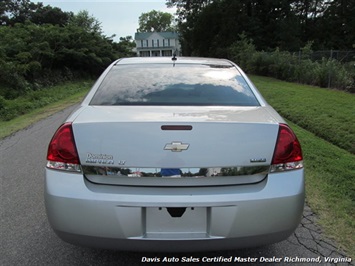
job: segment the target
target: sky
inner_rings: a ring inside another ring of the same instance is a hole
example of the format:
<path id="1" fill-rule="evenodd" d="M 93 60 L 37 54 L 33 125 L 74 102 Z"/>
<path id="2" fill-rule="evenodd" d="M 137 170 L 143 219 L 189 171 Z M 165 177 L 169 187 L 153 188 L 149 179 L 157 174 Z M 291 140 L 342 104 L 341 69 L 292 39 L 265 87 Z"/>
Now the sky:
<path id="1" fill-rule="evenodd" d="M 113 39 L 118 42 L 120 37 L 132 36 L 134 39 L 134 35 L 138 27 L 138 18 L 142 13 L 146 13 L 154 9 L 154 10 L 166 12 L 173 14 L 175 13 L 175 9 L 166 7 L 166 0 L 139 0 L 141 1 L 133 0 L 129 1 L 115 0 L 102 1 L 96 0 L 89 0 L 85 1 L 75 0 L 48 0 L 36 1 L 30 0 L 33 2 L 42 2 L 43 4 L 61 8 L 64 11 L 73 11 L 75 14 L 82 10 L 87 10 L 91 16 L 95 17 L 101 24 L 102 29 L 107 38 L 113 35 L 117 36 Z"/>

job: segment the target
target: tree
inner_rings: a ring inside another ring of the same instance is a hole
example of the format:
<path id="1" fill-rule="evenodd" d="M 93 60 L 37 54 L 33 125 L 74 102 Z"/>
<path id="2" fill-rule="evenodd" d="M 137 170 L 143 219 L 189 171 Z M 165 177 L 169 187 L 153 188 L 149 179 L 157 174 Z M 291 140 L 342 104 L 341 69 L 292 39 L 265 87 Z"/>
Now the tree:
<path id="1" fill-rule="evenodd" d="M 30 0 L 4 0 L 0 2 L 0 25 L 13 25 L 16 23 L 23 23 L 31 18 L 33 12 L 44 5 L 41 3 L 36 4 L 31 2 Z"/>
<path id="2" fill-rule="evenodd" d="M 63 26 L 67 25 L 70 19 L 73 15 L 73 13 L 69 12 L 63 12 L 60 8 L 47 5 L 48 6 L 42 6 L 37 9 L 32 15 L 31 20 L 34 24 L 40 25 L 47 24 Z"/>
<path id="3" fill-rule="evenodd" d="M 329 8 L 326 9 L 320 21 L 320 28 L 319 32 L 322 33 L 324 48 L 329 49 L 351 49 L 355 41 L 355 1 L 338 0 L 340 1 L 331 1 Z"/>
<path id="4" fill-rule="evenodd" d="M 133 53 L 133 49 L 135 46 L 135 44 L 133 40 L 132 36 L 127 36 L 125 37 L 120 37 L 120 41 L 118 43 L 114 43 L 114 50 L 118 52 L 119 57 L 131 57 L 135 55 L 134 51 Z"/>
<path id="5" fill-rule="evenodd" d="M 178 24 L 183 53 L 187 55 L 213 56 L 222 57 L 228 56 L 228 47 L 239 40 L 239 34 L 244 32 L 247 37 L 252 39 L 257 50 L 274 50 L 277 46 L 280 50 L 297 51 L 306 45 L 308 41 L 313 41 L 313 49 L 352 49 L 355 37 L 355 1 L 341 0 L 292 0 L 238 0 L 234 1 L 224 0 L 167 0 L 167 6 L 177 6 Z"/>
<path id="6" fill-rule="evenodd" d="M 238 35 L 244 31 L 248 37 L 251 32 L 263 31 L 265 25 L 261 25 L 261 17 L 266 15 L 256 9 L 260 6 L 252 5 L 248 0 L 233 1 L 223 0 L 211 2 L 201 0 L 199 5 L 193 4 L 191 10 L 185 14 L 179 22 L 179 31 L 182 36 L 182 45 L 183 53 L 192 55 L 201 56 L 227 57 L 228 47 L 233 43 L 238 40 Z M 191 3 L 189 1 L 185 1 L 187 5 Z"/>
<path id="7" fill-rule="evenodd" d="M 193 17 L 197 15 L 202 9 L 211 3 L 212 3 L 212 0 L 167 0 L 166 6 L 170 7 L 174 7 L 174 5 L 177 9 L 178 20 L 180 24 L 184 21 L 189 20 L 193 20 Z"/>
<path id="8" fill-rule="evenodd" d="M 50 5 L 45 6 L 41 3 L 34 3 L 29 0 L 2 0 L 0 3 L 0 26 L 6 26 L 10 25 L 12 26 L 17 23 L 23 23 L 27 21 L 30 21 L 38 25 L 47 24 L 57 25 L 64 26 L 68 21 L 72 13 L 68 12 L 63 12 L 60 8 L 54 7 L 48 6 Z"/>
<path id="9" fill-rule="evenodd" d="M 116 51 L 112 40 L 98 33 L 99 29 L 90 26 L 98 24 L 88 24 L 89 27 L 80 27 L 77 23 L 68 24 L 64 26 L 48 24 L 38 25 L 26 19 L 26 23 L 16 23 L 12 26 L 0 26 L 0 83 L 5 85 L 15 92 L 20 92 L 33 86 L 37 88 L 38 86 L 51 84 L 77 77 L 97 76 L 113 61 L 119 56 L 119 52 Z M 97 20 L 89 20 L 94 22 Z"/>
<path id="10" fill-rule="evenodd" d="M 77 13 L 77 14 L 72 16 L 69 21 L 69 25 L 74 26 L 80 27 L 81 28 L 85 31 L 91 33 L 96 33 L 100 35 L 102 34 L 101 22 L 100 22 L 94 17 L 90 15 L 89 14 L 87 10 L 82 10 Z"/>
<path id="11" fill-rule="evenodd" d="M 160 32 L 171 31 L 175 31 L 173 24 L 173 17 L 170 13 L 153 10 L 151 11 L 146 13 L 142 13 L 140 17 L 139 18 L 139 28 L 136 30 L 139 32 Z"/>

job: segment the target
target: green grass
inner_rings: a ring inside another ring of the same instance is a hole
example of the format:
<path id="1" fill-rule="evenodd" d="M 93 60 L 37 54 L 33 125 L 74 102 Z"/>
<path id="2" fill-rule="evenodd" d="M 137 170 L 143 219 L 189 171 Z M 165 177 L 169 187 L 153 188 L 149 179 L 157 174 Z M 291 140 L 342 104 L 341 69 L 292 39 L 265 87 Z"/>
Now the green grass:
<path id="1" fill-rule="evenodd" d="M 327 235 L 334 239 L 347 251 L 350 256 L 355 257 L 355 155 L 350 152 L 354 152 L 355 130 L 355 99 L 353 94 L 303 85 L 285 82 L 270 78 L 255 76 L 251 76 L 253 81 L 268 102 L 281 114 L 289 120 L 301 143 L 304 155 L 306 179 L 306 193 L 307 201 L 311 208 L 319 216 L 319 222 Z"/>
<path id="2" fill-rule="evenodd" d="M 17 131 L 27 127 L 40 120 L 81 101 L 90 88 L 93 82 L 91 81 L 76 81 L 78 82 L 73 82 L 55 86 L 47 89 L 47 91 L 43 90 L 37 92 L 35 101 L 33 98 L 33 94 L 21 96 L 17 101 L 13 100 L 7 105 L 8 109 L 5 112 L 9 112 L 13 107 L 17 113 L 21 110 L 21 115 L 16 115 L 15 118 L 8 120 L 3 117 L 0 118 L 0 139 L 10 135 Z M 31 106 L 28 109 L 17 109 L 13 106 L 19 106 L 22 102 L 26 101 L 27 98 L 27 106 Z M 41 102 L 41 96 L 44 95 L 45 100 Z M 48 97 L 52 95 L 54 97 Z"/>
<path id="3" fill-rule="evenodd" d="M 82 93 L 87 91 L 91 86 L 93 82 L 85 81 L 77 81 L 75 82 L 69 82 L 51 87 L 33 91 L 27 91 L 23 92 L 20 96 L 13 99 L 8 99 L 3 95 L 0 99 L 0 121 L 8 121 L 25 114 L 27 114 L 32 111 L 67 98 L 69 96 Z M 7 93 L 12 90 L 7 89 Z M 0 91 L 1 93 L 4 89 Z"/>
<path id="4" fill-rule="evenodd" d="M 285 118 L 320 137 L 354 154 L 355 154 L 355 94 L 351 94 L 345 92 L 327 89 L 281 81 L 271 78 L 256 76 L 251 76 L 252 80 L 269 103 Z"/>
<path id="5" fill-rule="evenodd" d="M 301 142 L 303 151 L 305 167 L 306 185 L 306 193 L 307 201 L 311 208 L 318 216 L 320 224 L 327 235 L 334 239 L 347 251 L 349 255 L 355 258 L 355 159 L 354 155 L 322 139 L 292 123 L 290 124 Z"/>

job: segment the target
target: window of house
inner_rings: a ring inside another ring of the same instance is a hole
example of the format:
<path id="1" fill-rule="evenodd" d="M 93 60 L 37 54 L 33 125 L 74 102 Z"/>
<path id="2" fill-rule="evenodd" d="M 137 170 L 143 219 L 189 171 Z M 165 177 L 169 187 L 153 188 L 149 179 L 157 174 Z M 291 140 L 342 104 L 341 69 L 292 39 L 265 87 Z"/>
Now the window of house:
<path id="1" fill-rule="evenodd" d="M 170 39 L 164 39 L 163 42 L 163 46 L 166 47 L 170 46 Z"/>
<path id="2" fill-rule="evenodd" d="M 152 40 L 152 47 L 159 47 L 159 40 Z"/>
<path id="3" fill-rule="evenodd" d="M 144 47 L 148 47 L 148 40 L 141 40 L 141 46 Z"/>

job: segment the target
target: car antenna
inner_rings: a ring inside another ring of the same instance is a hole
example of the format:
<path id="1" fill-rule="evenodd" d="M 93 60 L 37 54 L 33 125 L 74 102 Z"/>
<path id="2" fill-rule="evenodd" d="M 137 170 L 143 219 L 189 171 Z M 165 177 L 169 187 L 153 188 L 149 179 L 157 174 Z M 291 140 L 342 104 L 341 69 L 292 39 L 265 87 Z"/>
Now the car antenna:
<path id="1" fill-rule="evenodd" d="M 176 53 L 174 53 L 172 59 L 173 63 L 173 67 L 175 67 L 175 63 L 177 59 L 176 57 Z"/>

